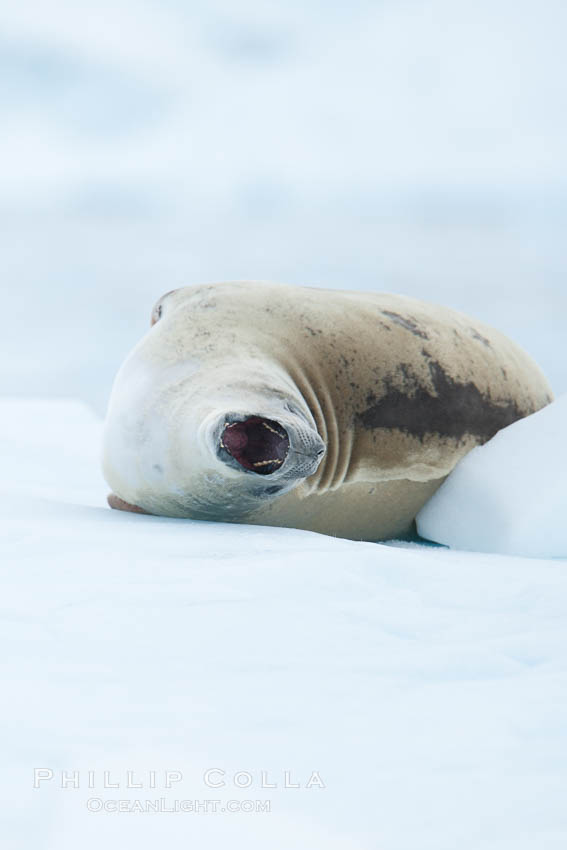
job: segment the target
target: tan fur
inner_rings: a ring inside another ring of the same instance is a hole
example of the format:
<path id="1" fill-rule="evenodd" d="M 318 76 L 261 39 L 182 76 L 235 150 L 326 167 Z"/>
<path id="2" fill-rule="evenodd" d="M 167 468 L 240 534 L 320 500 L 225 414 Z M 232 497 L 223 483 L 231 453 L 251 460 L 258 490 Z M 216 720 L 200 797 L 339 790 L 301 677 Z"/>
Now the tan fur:
<path id="1" fill-rule="evenodd" d="M 415 515 L 463 455 L 501 427 L 546 405 L 552 398 L 551 389 L 539 368 L 521 348 L 492 328 L 449 309 L 397 295 L 328 290 L 246 282 L 188 287 L 168 293 L 153 310 L 157 323 L 133 354 L 152 364 L 158 381 L 161 370 L 182 370 L 184 362 L 199 362 L 199 392 L 191 388 L 193 409 L 208 393 L 227 394 L 233 402 L 251 386 L 259 386 L 279 402 L 289 393 L 305 406 L 328 450 L 317 471 L 287 493 L 266 501 L 238 521 L 310 529 L 338 536 L 375 540 L 407 531 Z M 153 496 L 149 486 L 133 488 L 110 458 L 106 466 L 108 480 L 126 503 L 139 504 L 155 513 L 193 515 Z M 159 403 L 162 409 L 171 402 L 180 411 L 181 380 Z M 454 422 L 469 415 L 471 424 L 463 429 Z M 448 398 L 446 414 L 440 409 Z"/>

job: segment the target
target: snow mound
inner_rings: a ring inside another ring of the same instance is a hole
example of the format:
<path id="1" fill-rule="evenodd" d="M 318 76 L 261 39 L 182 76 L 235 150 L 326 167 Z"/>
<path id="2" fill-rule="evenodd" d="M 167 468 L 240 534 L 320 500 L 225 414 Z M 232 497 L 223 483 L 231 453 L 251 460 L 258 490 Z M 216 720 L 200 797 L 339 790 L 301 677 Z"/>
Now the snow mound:
<path id="1" fill-rule="evenodd" d="M 102 424 L 72 402 L 0 401 L 3 474 L 0 480 L 0 674 L 5 695 L 0 710 L 2 850 L 99 850 L 103 848 L 241 850 L 555 850 L 567 848 L 565 793 L 567 778 L 567 573 L 565 561 L 532 560 L 397 543 L 382 545 L 341 540 L 305 531 L 171 519 L 110 511 L 98 459 Z M 173 811 L 180 800 L 219 806 L 205 811 Z M 148 801 L 161 804 L 155 812 L 129 808 Z M 306 787 L 314 770 L 325 784 Z M 164 771 L 175 771 L 177 780 L 168 786 Z M 215 788 L 204 780 L 211 769 Z M 34 787 L 36 768 L 44 778 Z"/>
<path id="2" fill-rule="evenodd" d="M 565 557 L 567 553 L 567 490 L 566 485 L 567 463 L 567 395 L 563 395 L 544 409 L 505 428 L 486 444 L 471 451 L 459 464 L 417 517 L 419 535 L 454 548 L 537 557 Z"/>

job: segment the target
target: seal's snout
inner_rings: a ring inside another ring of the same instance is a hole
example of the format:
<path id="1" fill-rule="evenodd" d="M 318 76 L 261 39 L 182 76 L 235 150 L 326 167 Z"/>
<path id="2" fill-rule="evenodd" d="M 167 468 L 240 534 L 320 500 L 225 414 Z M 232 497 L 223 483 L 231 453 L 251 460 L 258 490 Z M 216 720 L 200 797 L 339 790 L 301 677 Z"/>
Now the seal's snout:
<path id="1" fill-rule="evenodd" d="M 225 424 L 220 440 L 220 446 L 245 469 L 255 472 L 261 475 L 267 475 L 279 470 L 286 458 L 290 447 L 290 441 L 286 430 L 278 422 L 256 416 L 252 416 L 242 421 Z"/>

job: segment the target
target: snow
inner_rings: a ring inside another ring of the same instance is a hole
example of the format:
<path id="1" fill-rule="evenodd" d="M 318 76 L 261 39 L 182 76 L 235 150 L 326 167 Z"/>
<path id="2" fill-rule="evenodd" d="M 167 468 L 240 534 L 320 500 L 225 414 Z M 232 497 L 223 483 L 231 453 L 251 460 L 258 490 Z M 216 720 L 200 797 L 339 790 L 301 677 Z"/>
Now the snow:
<path id="1" fill-rule="evenodd" d="M 567 556 L 567 440 L 567 395 L 563 395 L 546 408 L 501 430 L 488 443 L 473 450 L 463 459 L 418 515 L 417 522 L 419 532 L 423 537 L 460 549 L 550 558 Z"/>
<path id="2" fill-rule="evenodd" d="M 111 511 L 105 505 L 106 488 L 98 468 L 101 422 L 79 402 L 4 399 L 0 404 L 0 433 L 3 446 L 1 656 L 4 697 L 1 712 L 3 846 L 12 850 L 98 850 L 102 847 L 240 848 L 372 850 L 563 850 L 567 842 L 567 561 L 468 553 L 401 542 L 382 545 L 346 541 L 302 531 L 173 520 Z M 221 800 L 270 800 L 271 812 L 162 813 L 88 812 L 87 801 L 92 800 Z M 226 771 L 227 787 L 207 788 L 202 775 L 213 767 Z M 79 788 L 62 788 L 61 771 L 78 771 Z M 251 787 L 237 789 L 230 778 L 242 770 L 253 777 Z M 182 779 L 165 789 L 164 770 L 181 772 Z M 34 767 L 54 772 L 33 789 Z M 315 770 L 326 787 L 304 787 Z M 121 788 L 104 789 L 103 771 Z M 262 770 L 278 788 L 261 788 Z M 126 788 L 128 770 L 142 789 Z M 284 788 L 285 770 L 300 788 Z M 156 772 L 156 790 L 150 788 L 149 772 Z"/>

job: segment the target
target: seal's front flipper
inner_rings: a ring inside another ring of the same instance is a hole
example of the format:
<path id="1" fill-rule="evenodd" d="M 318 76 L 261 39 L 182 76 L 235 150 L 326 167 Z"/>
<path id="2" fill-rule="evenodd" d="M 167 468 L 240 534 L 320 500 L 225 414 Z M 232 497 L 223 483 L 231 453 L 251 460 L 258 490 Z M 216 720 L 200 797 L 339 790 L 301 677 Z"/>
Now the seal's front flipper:
<path id="1" fill-rule="evenodd" d="M 110 507 L 113 509 L 143 514 L 147 514 L 149 513 L 142 508 L 128 503 L 113 493 L 110 493 L 107 497 L 107 501 Z"/>

